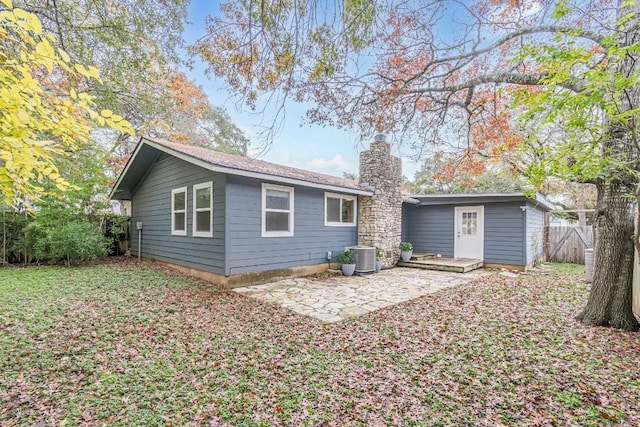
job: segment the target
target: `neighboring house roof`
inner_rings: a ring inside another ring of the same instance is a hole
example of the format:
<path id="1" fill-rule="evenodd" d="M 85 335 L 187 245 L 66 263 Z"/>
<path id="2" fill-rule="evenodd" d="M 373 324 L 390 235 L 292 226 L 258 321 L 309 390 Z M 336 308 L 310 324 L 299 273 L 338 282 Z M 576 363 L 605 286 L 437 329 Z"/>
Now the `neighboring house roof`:
<path id="1" fill-rule="evenodd" d="M 161 153 L 165 153 L 206 169 L 216 172 L 255 178 L 287 184 L 291 184 L 361 195 L 373 195 L 372 191 L 353 180 L 304 170 L 237 155 L 214 151 L 203 147 L 191 146 L 143 136 L 139 142 L 112 190 L 111 198 L 118 200 L 129 200 L 132 192 Z"/>
<path id="2" fill-rule="evenodd" d="M 552 210 L 554 207 L 541 193 L 535 193 L 535 197 L 529 197 L 523 192 L 517 193 L 461 193 L 439 194 L 411 195 L 410 198 L 419 200 L 419 206 L 467 203 L 502 202 L 515 201 L 532 202 L 540 209 L 546 211 Z"/>

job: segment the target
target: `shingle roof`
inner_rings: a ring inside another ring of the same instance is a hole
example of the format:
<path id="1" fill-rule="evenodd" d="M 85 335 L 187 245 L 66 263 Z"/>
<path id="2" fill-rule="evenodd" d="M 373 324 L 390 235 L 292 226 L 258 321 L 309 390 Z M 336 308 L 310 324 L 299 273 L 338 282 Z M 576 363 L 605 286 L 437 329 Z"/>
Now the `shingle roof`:
<path id="1" fill-rule="evenodd" d="M 147 137 L 141 137 L 141 143 L 145 140 L 154 143 L 196 159 L 203 161 L 213 166 L 232 169 L 236 170 L 240 172 L 244 171 L 273 176 L 275 178 L 285 178 L 317 184 L 326 185 L 361 191 L 370 191 L 370 189 L 359 185 L 357 181 L 345 178 L 333 176 L 291 167 L 231 154 L 214 151 L 207 148 L 175 143 L 164 140 Z"/>

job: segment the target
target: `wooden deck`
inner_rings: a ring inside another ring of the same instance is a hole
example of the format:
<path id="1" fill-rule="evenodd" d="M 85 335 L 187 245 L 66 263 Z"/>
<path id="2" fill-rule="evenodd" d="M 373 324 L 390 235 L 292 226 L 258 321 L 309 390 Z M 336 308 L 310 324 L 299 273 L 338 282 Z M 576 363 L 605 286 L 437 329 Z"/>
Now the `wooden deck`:
<path id="1" fill-rule="evenodd" d="M 400 261 L 396 264 L 402 267 L 419 268 L 432 270 L 445 271 L 464 273 L 483 267 L 484 262 L 480 259 L 462 258 L 438 258 L 433 254 L 425 254 L 417 253 L 412 256 L 411 260 L 407 262 Z"/>

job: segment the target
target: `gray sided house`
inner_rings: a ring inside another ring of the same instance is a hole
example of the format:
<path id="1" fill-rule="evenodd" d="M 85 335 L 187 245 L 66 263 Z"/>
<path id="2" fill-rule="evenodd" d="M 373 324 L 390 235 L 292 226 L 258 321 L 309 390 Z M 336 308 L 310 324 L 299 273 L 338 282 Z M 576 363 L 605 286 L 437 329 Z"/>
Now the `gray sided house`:
<path id="1" fill-rule="evenodd" d="M 356 181 L 310 172 L 197 147 L 142 137 L 112 191 L 113 200 L 131 200 L 131 252 L 137 256 L 139 246 L 141 257 L 168 263 L 190 273 L 229 285 L 259 282 L 274 277 L 312 273 L 326 268 L 329 250 L 334 262 L 338 253 L 358 242 L 358 195 L 372 195 L 371 190 L 361 187 Z"/>
<path id="2" fill-rule="evenodd" d="M 526 270 L 542 257 L 543 245 L 544 213 L 553 207 L 539 194 L 535 199 L 526 197 L 524 193 L 436 194 L 411 196 L 411 200 L 403 204 L 403 240 L 411 241 L 416 252 L 439 254 L 443 257 L 460 258 L 477 258 L 483 260 L 485 267 L 502 267 L 520 270 Z"/>
<path id="3" fill-rule="evenodd" d="M 532 264 L 541 252 L 543 212 L 548 208 L 543 199 L 526 199 L 523 194 L 437 195 L 403 197 L 401 190 L 402 178 L 400 159 L 392 155 L 383 135 L 378 136 L 369 149 L 360 154 L 359 182 L 182 144 L 142 137 L 112 191 L 112 199 L 131 202 L 131 254 L 166 263 L 186 272 L 230 287 L 262 282 L 281 277 L 309 274 L 325 270 L 346 247 L 360 244 L 382 248 L 384 267 L 393 267 L 399 256 L 398 245 L 401 239 L 413 242 L 416 252 L 438 253 L 445 257 L 465 257 L 482 259 L 487 264 L 523 269 Z"/>

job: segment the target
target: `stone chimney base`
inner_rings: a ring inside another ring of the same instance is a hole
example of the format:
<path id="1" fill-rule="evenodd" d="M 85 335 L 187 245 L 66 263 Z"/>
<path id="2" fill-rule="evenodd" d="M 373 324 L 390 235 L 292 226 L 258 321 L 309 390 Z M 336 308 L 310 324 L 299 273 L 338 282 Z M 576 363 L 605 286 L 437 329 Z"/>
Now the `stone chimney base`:
<path id="1" fill-rule="evenodd" d="M 374 194 L 370 196 L 361 196 L 358 203 L 359 213 L 358 242 L 363 245 L 379 247 L 383 253 L 382 261 L 385 268 L 395 265 L 399 258 L 399 244 L 401 240 L 402 186 L 401 159 L 391 155 L 389 146 L 384 135 L 378 135 L 368 151 L 363 151 L 360 155 L 360 167 L 359 180 L 361 185 L 368 186 L 374 189 Z"/>

